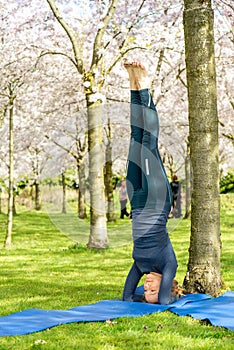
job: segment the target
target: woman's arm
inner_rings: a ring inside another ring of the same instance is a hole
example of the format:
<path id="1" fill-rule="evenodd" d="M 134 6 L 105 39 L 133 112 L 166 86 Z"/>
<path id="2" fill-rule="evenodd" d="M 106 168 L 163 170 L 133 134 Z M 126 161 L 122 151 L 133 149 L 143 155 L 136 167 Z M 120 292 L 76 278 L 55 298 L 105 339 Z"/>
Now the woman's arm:
<path id="1" fill-rule="evenodd" d="M 134 294 L 139 281 L 143 275 L 144 274 L 140 271 L 135 262 L 134 262 L 130 270 L 125 283 L 122 300 L 125 301 L 142 301 L 144 295 Z"/>

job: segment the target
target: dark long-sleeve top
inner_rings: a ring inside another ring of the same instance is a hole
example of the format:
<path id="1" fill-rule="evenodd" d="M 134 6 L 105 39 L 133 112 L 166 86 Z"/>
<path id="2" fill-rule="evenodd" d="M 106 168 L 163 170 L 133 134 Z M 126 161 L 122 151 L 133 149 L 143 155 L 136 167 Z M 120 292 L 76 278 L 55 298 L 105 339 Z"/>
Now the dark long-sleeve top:
<path id="1" fill-rule="evenodd" d="M 133 252 L 133 256 L 134 262 L 127 277 L 123 294 L 123 300 L 128 301 L 139 301 L 143 297 L 134 293 L 140 280 L 143 275 L 152 272 L 156 272 L 162 274 L 162 278 L 159 293 L 159 304 L 168 304 L 173 302 L 178 299 L 174 296 L 171 296 L 171 285 L 177 269 L 177 263 L 174 251 L 172 247 L 166 226 L 167 216 L 160 213 L 157 214 L 150 209 L 139 210 L 132 211 L 133 219 L 133 239 L 134 243 Z"/>

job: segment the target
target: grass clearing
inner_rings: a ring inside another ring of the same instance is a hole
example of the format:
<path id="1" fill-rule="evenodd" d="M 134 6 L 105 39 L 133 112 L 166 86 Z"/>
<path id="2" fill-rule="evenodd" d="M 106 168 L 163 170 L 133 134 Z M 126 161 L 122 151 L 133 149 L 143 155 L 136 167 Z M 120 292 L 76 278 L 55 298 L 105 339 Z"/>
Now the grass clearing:
<path id="1" fill-rule="evenodd" d="M 54 309 L 67 309 L 80 305 L 90 304 L 101 300 L 121 298 L 122 289 L 127 274 L 132 262 L 131 255 L 132 246 L 131 237 L 131 221 L 127 219 L 108 224 L 108 234 L 111 247 L 103 251 L 89 250 L 84 246 L 88 239 L 89 229 L 88 221 L 75 220 L 75 214 L 69 213 L 65 215 L 57 213 L 48 214 L 44 212 L 29 212 L 21 210 L 14 219 L 13 246 L 7 250 L 2 248 L 0 252 L 1 273 L 0 278 L 0 313 L 4 315 L 31 308 Z M 0 338 L 0 349 L 15 349 L 19 350 L 34 349 L 86 349 L 103 350 L 122 349 L 126 350 L 145 349 L 234 349 L 234 333 L 225 329 L 208 325 L 188 317 L 179 317 L 169 312 L 155 314 L 136 318 L 123 318 L 115 320 L 116 324 L 110 325 L 104 322 L 83 323 L 64 325 L 40 332 L 24 336 L 6 337 Z M 234 258 L 233 254 L 234 244 L 233 230 L 234 226 L 234 195 L 222 195 L 221 225 L 222 243 L 222 273 L 227 289 L 234 290 Z M 188 256 L 190 225 L 189 220 L 170 219 L 169 224 L 169 232 L 177 257 L 179 265 L 177 275 L 178 282 L 182 283 L 185 275 Z M 6 215 L 0 214 L 0 245 L 3 246 L 6 223 Z"/>

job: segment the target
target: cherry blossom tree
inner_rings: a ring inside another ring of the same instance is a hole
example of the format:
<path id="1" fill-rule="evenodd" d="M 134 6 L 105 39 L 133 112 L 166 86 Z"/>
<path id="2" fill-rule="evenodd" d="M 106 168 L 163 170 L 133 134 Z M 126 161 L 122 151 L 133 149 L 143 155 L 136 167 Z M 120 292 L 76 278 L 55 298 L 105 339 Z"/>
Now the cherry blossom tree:
<path id="1" fill-rule="evenodd" d="M 91 214 L 91 226 L 90 237 L 88 247 L 93 248 L 103 248 L 108 245 L 108 241 L 106 231 L 105 206 L 104 194 L 103 169 L 100 165 L 104 163 L 102 147 L 102 109 L 105 98 L 101 93 L 106 77 L 126 53 L 131 50 L 136 49 L 137 45 L 128 45 L 135 41 L 135 38 L 127 35 L 140 21 L 144 21 L 149 15 L 154 14 L 152 10 L 152 5 L 145 5 L 145 1 L 139 2 L 139 7 L 136 7 L 136 2 L 130 7 L 131 11 L 129 15 L 130 25 L 124 26 L 126 33 L 120 29 L 120 25 L 115 14 L 117 7 L 121 4 L 119 11 L 123 12 L 123 4 L 119 1 L 115 0 L 105 3 L 103 2 L 98 10 L 94 3 L 90 8 L 81 1 L 81 5 L 87 8 L 93 17 L 95 10 L 95 21 L 97 16 L 99 17 L 98 29 L 93 34 L 89 33 L 89 35 L 92 39 L 92 49 L 90 59 L 86 63 L 82 57 L 82 53 L 86 50 L 81 50 L 78 38 L 80 34 L 73 26 L 68 24 L 68 21 L 57 6 L 53 0 L 47 0 L 48 3 L 54 15 L 66 33 L 72 46 L 73 54 L 73 58 L 70 57 L 83 80 L 88 112 L 88 133 L 89 155 L 89 171 Z M 148 46 L 139 41 L 138 48 Z M 107 49 L 110 57 L 108 64 L 106 55 Z M 124 10 L 127 16 L 129 8 L 124 7 Z M 68 3 L 72 6 L 75 6 L 73 2 Z M 93 21 L 90 17 L 88 21 Z M 85 41 L 90 41 L 87 37 Z"/>
<path id="2" fill-rule="evenodd" d="M 13 215 L 13 210 L 14 198 L 13 187 L 14 169 L 13 165 L 14 157 L 13 159 L 14 149 L 14 133 L 13 129 L 14 107 L 14 101 L 16 97 L 15 90 L 18 86 L 18 82 L 16 79 L 16 82 L 10 82 L 8 86 L 9 98 L 9 107 L 8 105 L 9 111 L 9 174 L 8 197 L 8 212 L 7 229 L 5 241 L 4 246 L 8 248 L 9 247 L 11 246 L 12 235 Z"/>
<path id="3" fill-rule="evenodd" d="M 210 0 L 205 1 L 201 0 L 193 1 L 189 0 L 185 0 L 184 22 L 187 76 L 188 86 L 190 142 L 191 157 L 193 180 L 191 218 L 191 231 L 188 268 L 184 283 L 185 287 L 188 292 L 198 292 L 209 293 L 216 296 L 220 291 L 222 285 L 220 269 L 220 250 L 221 246 L 220 235 L 220 216 L 219 181 L 218 142 L 218 124 L 216 79 L 214 51 L 213 13 Z"/>
<path id="4" fill-rule="evenodd" d="M 183 164 L 188 160 L 187 143 L 189 130 L 188 125 L 187 89 L 184 50 L 183 24 L 182 20 L 183 0 L 144 1 L 136 0 L 122 1 L 51 1 L 52 9 L 47 1 L 10 0 L 1 5 L 1 44 L 2 54 L 1 69 L 3 73 L 0 79 L 2 92 L 9 81 L 10 67 L 14 67 L 15 76 L 24 81 L 23 87 L 17 94 L 15 109 L 15 176 L 23 171 L 31 176 L 33 172 L 30 167 L 32 155 L 28 152 L 29 146 L 33 148 L 38 144 L 45 152 L 41 153 L 42 164 L 50 155 L 49 164 L 53 163 L 54 173 L 60 174 L 62 163 L 57 146 L 52 147 L 45 138 L 45 133 L 52 139 L 64 120 L 74 118 L 71 123 L 75 124 L 76 108 L 88 109 L 89 124 L 85 127 L 89 132 L 89 145 L 91 160 L 93 155 L 93 161 L 90 167 L 92 175 L 97 178 L 98 183 L 94 182 L 92 193 L 100 203 L 93 205 L 96 224 L 91 223 L 91 237 L 89 246 L 105 247 L 107 243 L 103 175 L 103 167 L 105 163 L 103 141 L 103 121 L 105 109 L 109 110 L 110 121 L 113 129 L 112 156 L 113 171 L 124 177 L 129 138 L 129 90 L 127 74 L 122 67 L 123 59 L 143 61 L 153 79 L 152 93 L 158 109 L 161 127 L 160 146 L 166 160 L 174 160 L 164 162 L 170 175 L 170 169 L 178 171 L 180 178 L 184 177 Z M 231 96 L 232 74 L 230 74 L 233 37 L 231 30 L 233 19 L 233 6 L 230 0 L 213 0 L 215 20 L 214 25 L 217 71 L 218 108 L 220 129 L 220 171 L 225 173 L 230 167 L 234 152 L 232 145 L 233 105 Z M 7 126 L 5 108 L 8 100 L 1 94 L 0 120 L 2 140 L 1 148 L 3 163 L 6 158 L 8 141 L 5 131 Z M 71 116 L 68 112 L 69 106 L 74 106 Z M 58 9 L 60 22 L 56 19 L 55 14 Z M 24 76 L 30 66 L 30 73 Z M 95 216 L 96 208 L 100 215 Z M 98 234 L 94 233 L 97 225 Z M 80 122 L 85 121 L 80 117 Z"/>
<path id="5" fill-rule="evenodd" d="M 14 121 L 17 117 L 17 113 L 16 111 L 19 107 L 20 102 L 22 95 L 22 89 L 24 85 L 27 80 L 27 75 L 30 74 L 31 66 L 29 64 L 28 57 L 23 54 L 17 51 L 8 56 L 8 63 L 3 62 L 3 69 L 1 90 L 0 94 L 3 99 L 5 114 L 5 116 L 8 116 L 8 120 L 3 120 L 8 126 L 8 131 L 7 135 L 8 141 L 8 159 L 7 163 L 8 171 L 8 207 L 7 224 L 7 228 L 4 246 L 8 248 L 11 246 L 12 238 L 13 215 L 14 209 L 14 144 L 15 132 Z M 15 69 L 19 61 L 21 62 L 21 68 L 18 70 Z M 3 42 L 4 47 L 5 42 Z M 8 46 L 6 43 L 6 47 Z"/>
<path id="6" fill-rule="evenodd" d="M 80 128 L 80 124 L 78 118 L 75 123 L 76 129 L 74 133 L 73 127 L 69 127 L 66 124 L 64 129 L 61 128 L 61 124 L 57 131 L 50 139 L 55 145 L 59 147 L 72 157 L 74 158 L 76 165 L 77 172 L 78 178 L 78 216 L 81 220 L 87 217 L 86 208 L 86 202 L 85 198 L 86 190 L 86 175 L 85 168 L 86 170 L 85 157 L 87 154 L 88 143 L 87 142 L 87 133 L 83 132 L 82 128 Z M 73 118 L 73 124 L 74 122 L 74 116 Z M 80 112 L 79 115 L 80 118 Z"/>

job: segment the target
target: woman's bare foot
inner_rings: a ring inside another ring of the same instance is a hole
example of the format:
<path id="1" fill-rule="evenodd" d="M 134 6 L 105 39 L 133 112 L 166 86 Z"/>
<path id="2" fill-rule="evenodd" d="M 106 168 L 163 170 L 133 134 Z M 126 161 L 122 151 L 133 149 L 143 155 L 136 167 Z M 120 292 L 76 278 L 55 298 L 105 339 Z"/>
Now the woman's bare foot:
<path id="1" fill-rule="evenodd" d="M 126 62 L 125 61 L 124 66 L 128 72 L 129 76 L 130 84 L 130 89 L 132 90 L 136 90 L 149 89 L 151 85 L 151 82 L 149 78 L 148 77 L 147 72 L 145 68 L 141 63 L 137 62 Z"/>

